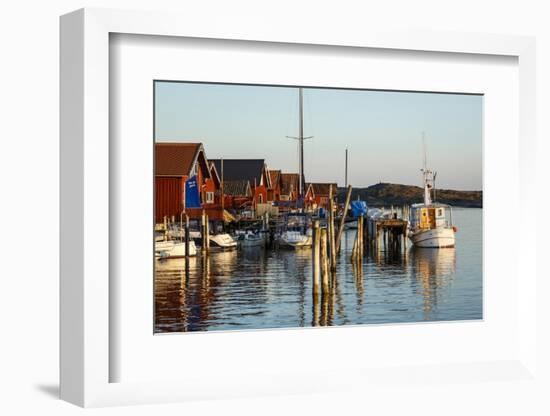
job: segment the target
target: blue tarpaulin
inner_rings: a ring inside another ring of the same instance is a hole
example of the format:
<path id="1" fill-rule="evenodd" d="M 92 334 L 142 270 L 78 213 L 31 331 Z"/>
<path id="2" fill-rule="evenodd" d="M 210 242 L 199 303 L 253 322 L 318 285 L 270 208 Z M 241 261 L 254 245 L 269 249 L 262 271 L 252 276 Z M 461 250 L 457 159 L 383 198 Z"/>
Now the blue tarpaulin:
<path id="1" fill-rule="evenodd" d="M 319 217 L 322 218 L 326 218 L 326 211 L 323 207 L 319 208 Z"/>
<path id="2" fill-rule="evenodd" d="M 197 184 L 197 180 L 196 176 L 189 178 L 185 183 L 185 208 L 200 208 L 201 206 L 198 186 Z"/>
<path id="3" fill-rule="evenodd" d="M 352 201 L 351 203 L 351 207 L 352 217 L 355 218 L 366 215 L 367 211 L 367 205 L 365 201 Z"/>

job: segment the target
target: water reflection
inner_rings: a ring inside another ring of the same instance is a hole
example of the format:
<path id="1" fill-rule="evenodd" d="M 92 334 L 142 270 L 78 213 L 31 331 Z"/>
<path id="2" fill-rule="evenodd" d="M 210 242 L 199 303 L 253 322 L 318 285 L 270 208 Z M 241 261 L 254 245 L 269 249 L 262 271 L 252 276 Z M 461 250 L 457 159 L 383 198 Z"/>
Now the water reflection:
<path id="1" fill-rule="evenodd" d="M 416 280 L 416 284 L 412 289 L 420 291 L 423 299 L 423 304 L 424 320 L 431 320 L 431 313 L 437 306 L 438 298 L 444 290 L 446 286 L 450 285 L 455 274 L 456 266 L 456 252 L 455 248 L 436 249 L 422 248 L 413 248 L 411 251 L 413 264 L 412 275 Z"/>
<path id="2" fill-rule="evenodd" d="M 208 256 L 199 256 L 190 259 L 189 274 L 185 274 L 185 259 L 156 261 L 155 292 L 155 332 L 180 332 L 318 326 L 377 323 L 408 322 L 481 318 L 481 255 L 479 250 L 468 250 L 468 246 L 458 245 L 458 249 L 411 249 L 396 256 L 374 255 L 365 257 L 363 263 L 358 265 L 349 260 L 355 234 L 350 230 L 344 234 L 344 239 L 336 273 L 330 275 L 330 292 L 324 295 L 312 296 L 311 251 L 266 250 L 259 247 L 251 247 L 240 251 L 212 253 Z"/>

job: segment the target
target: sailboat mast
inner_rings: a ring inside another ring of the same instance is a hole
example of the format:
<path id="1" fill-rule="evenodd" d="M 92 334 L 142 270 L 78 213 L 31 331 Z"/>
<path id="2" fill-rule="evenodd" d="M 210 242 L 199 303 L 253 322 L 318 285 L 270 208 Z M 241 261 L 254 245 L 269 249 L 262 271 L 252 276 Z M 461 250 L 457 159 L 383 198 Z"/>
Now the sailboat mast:
<path id="1" fill-rule="evenodd" d="M 299 174 L 300 178 L 299 187 L 299 192 L 300 198 L 303 198 L 303 194 L 305 186 L 304 163 L 304 157 L 303 144 L 304 140 L 303 123 L 303 92 L 302 88 L 299 88 L 299 149 Z"/>
<path id="2" fill-rule="evenodd" d="M 345 187 L 347 190 L 348 184 L 348 149 L 346 146 L 345 153 Z"/>

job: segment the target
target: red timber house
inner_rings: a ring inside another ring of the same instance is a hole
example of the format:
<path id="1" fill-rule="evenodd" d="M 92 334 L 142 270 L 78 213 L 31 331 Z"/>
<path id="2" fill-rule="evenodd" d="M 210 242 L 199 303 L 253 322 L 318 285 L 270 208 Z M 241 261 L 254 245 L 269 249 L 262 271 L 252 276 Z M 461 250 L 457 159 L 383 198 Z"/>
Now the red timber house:
<path id="1" fill-rule="evenodd" d="M 224 206 L 227 209 L 239 210 L 248 208 L 252 205 L 253 197 L 252 189 L 248 180 L 226 180 L 223 184 Z"/>
<path id="2" fill-rule="evenodd" d="M 223 183 L 224 193 L 226 185 L 230 183 L 238 185 L 239 189 L 239 194 L 246 190 L 249 185 L 251 192 L 251 196 L 249 202 L 250 207 L 254 207 L 259 203 L 268 203 L 268 190 L 271 186 L 271 179 L 266 165 L 264 159 L 211 159 Z"/>
<path id="3" fill-rule="evenodd" d="M 305 203 L 314 209 L 319 207 L 327 209 L 329 205 L 329 201 L 330 189 L 332 186 L 332 192 L 333 198 L 336 198 L 337 192 L 337 183 L 306 183 L 306 188 Z"/>
<path id="4" fill-rule="evenodd" d="M 299 196 L 299 173 L 281 173 L 281 184 L 280 201 L 296 201 Z"/>
<path id="5" fill-rule="evenodd" d="M 192 218 L 200 218 L 203 208 L 211 219 L 222 219 L 222 210 L 215 200 L 215 196 L 220 184 L 212 176 L 202 143 L 155 143 L 155 221 L 159 223 L 163 222 L 165 217 L 179 219 L 183 211 Z M 185 208 L 185 182 L 192 176 L 197 176 L 197 184 L 200 196 L 201 208 Z"/>
<path id="6" fill-rule="evenodd" d="M 267 195 L 267 201 L 280 201 L 281 197 L 281 170 L 271 170 L 270 168 L 269 173 L 271 182 L 271 186 L 268 190 Z"/>

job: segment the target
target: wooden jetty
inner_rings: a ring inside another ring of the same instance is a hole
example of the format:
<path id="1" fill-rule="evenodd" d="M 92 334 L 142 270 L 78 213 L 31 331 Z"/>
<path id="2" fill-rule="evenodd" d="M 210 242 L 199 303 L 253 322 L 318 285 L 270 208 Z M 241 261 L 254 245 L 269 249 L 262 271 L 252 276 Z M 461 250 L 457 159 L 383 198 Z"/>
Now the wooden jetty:
<path id="1" fill-rule="evenodd" d="M 398 218 L 395 212 L 390 218 L 374 218 L 366 217 L 366 226 L 364 231 L 367 248 L 379 253 L 382 251 L 396 253 L 401 251 L 406 252 L 407 244 L 408 221 L 402 218 Z"/>

